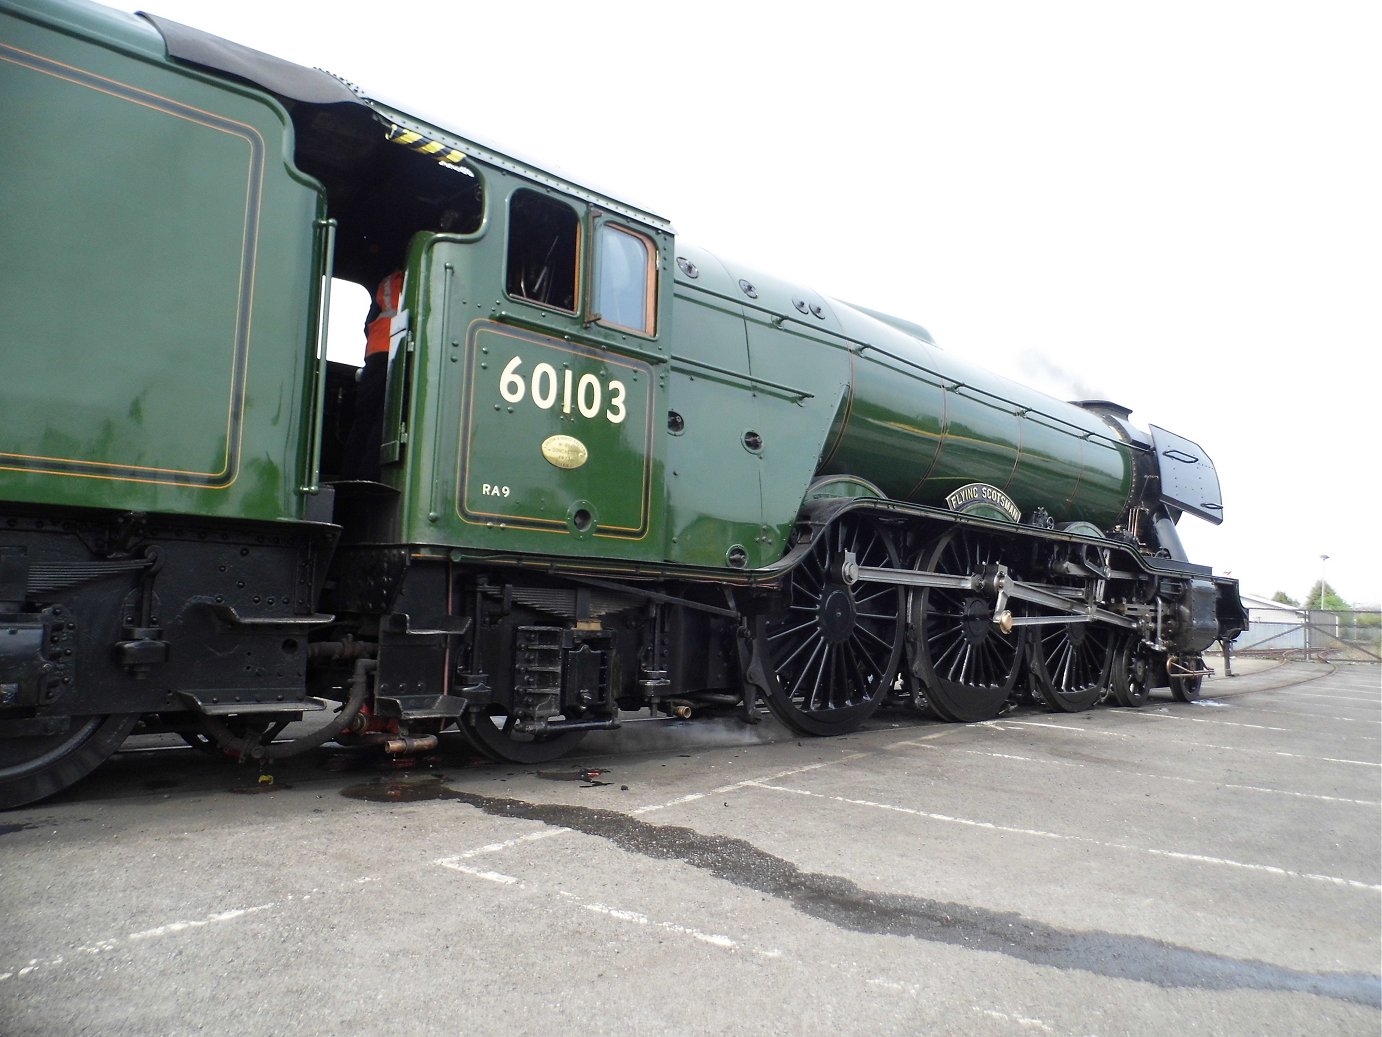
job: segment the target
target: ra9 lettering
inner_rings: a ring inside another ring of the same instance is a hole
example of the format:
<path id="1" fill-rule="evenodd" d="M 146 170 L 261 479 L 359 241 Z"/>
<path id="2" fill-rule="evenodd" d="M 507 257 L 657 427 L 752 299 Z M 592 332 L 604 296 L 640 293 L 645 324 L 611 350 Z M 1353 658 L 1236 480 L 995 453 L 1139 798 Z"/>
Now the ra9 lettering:
<path id="1" fill-rule="evenodd" d="M 622 380 L 612 378 L 603 382 L 594 374 L 588 372 L 577 377 L 568 367 L 559 372 L 552 364 L 542 362 L 534 367 L 530 378 L 525 379 L 522 358 L 515 356 L 508 362 L 500 376 L 499 388 L 502 398 L 509 403 L 516 404 L 528 399 L 545 411 L 559 405 L 563 414 L 577 412 L 589 420 L 601 415 L 612 424 L 622 423 L 627 416 L 626 406 L 627 390 Z"/>

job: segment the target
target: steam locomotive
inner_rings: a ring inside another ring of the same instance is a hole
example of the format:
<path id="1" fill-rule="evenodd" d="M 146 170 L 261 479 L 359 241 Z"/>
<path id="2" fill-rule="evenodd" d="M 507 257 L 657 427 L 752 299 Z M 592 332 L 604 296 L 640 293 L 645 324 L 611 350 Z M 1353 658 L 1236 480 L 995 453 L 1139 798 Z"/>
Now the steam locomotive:
<path id="1" fill-rule="evenodd" d="M 1157 686 L 1189 701 L 1206 673 L 1202 652 L 1246 625 L 1236 583 L 1186 559 L 1175 524 L 1186 513 L 1218 524 L 1223 516 L 1216 468 L 1198 444 L 1156 426 L 1141 430 L 1112 402 L 1059 402 L 941 351 L 923 327 L 727 263 L 677 240 L 667 220 L 407 114 L 344 82 L 156 16 L 129 16 L 81 0 L 0 0 L 0 177 L 5 203 L 0 440 L 0 805 L 30 803 L 81 780 L 136 731 L 168 732 L 241 759 L 270 760 L 332 741 L 405 754 L 430 749 L 450 729 L 498 760 L 537 763 L 567 752 L 585 734 L 636 718 L 777 717 L 811 736 L 851 731 L 885 702 L 910 704 L 946 721 L 981 721 L 1025 698 L 1059 710 L 1142 703 Z M 355 367 L 328 360 L 324 336 L 333 278 L 372 288 L 398 271 L 403 282 L 370 406 Z"/>

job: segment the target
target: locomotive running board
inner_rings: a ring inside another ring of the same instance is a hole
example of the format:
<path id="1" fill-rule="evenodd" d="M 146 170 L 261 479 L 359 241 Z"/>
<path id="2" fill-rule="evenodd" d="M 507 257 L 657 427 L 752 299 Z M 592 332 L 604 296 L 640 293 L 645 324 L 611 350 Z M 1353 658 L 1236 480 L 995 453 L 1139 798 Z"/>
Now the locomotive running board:
<path id="1" fill-rule="evenodd" d="M 204 689 L 200 695 L 187 691 L 179 691 L 174 694 L 190 710 L 204 715 L 217 717 L 264 713 L 280 713 L 284 712 L 303 713 L 324 711 L 328 705 L 327 700 L 317 698 L 290 700 L 281 699 L 265 700 L 241 700 L 235 696 L 247 693 L 242 688 L 210 695 L 210 701 L 206 701 L 207 693 Z"/>

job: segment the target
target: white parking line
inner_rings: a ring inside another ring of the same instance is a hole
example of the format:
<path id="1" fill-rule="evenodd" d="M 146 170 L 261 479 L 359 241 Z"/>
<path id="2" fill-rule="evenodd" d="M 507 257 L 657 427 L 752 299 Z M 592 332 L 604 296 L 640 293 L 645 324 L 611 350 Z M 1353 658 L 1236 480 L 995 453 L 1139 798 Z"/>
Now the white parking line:
<path id="1" fill-rule="evenodd" d="M 1117 774 L 1133 778 L 1146 779 L 1149 783 L 1164 782 L 1174 782 L 1307 799 L 1318 801 L 1362 806 L 1375 810 L 1382 806 L 1382 800 L 1363 800 L 1274 788 L 1216 781 L 1205 779 L 1151 773 L 1120 768 L 1114 768 Z M 1032 763 L 1042 766 L 1056 766 L 1084 769 L 1087 764 L 1066 760 L 1046 759 L 971 749 L 957 749 L 952 747 L 943 751 L 951 753 L 956 752 L 993 758 Z M 913 742 L 899 742 L 887 747 L 915 747 L 935 751 L 939 747 Z"/>
<path id="2" fill-rule="evenodd" d="M 1180 742 L 1180 746 L 1270 755 L 1303 760 L 1382 768 L 1382 761 L 1370 761 L 1299 754 L 1275 750 L 1194 742 Z M 1052 729 L 1079 735 L 1091 734 L 1124 739 L 1135 737 L 1124 733 L 1105 730 L 1100 728 L 1078 727 L 1064 724 L 1011 719 L 984 721 L 977 725 L 1001 731 L 1024 727 L 1036 727 Z"/>
<path id="3" fill-rule="evenodd" d="M 1291 733 L 1290 729 L 1249 723 L 1187 716 L 1165 712 L 1134 709 L 1111 709 L 1102 711 L 1102 715 L 1108 716 L 1131 717 L 1142 719 L 1173 720 L 1230 727 L 1249 728 L 1284 733 Z"/>
<path id="4" fill-rule="evenodd" d="M 971 726 L 1003 731 L 1027 727 L 1050 729 L 1078 735 L 1093 734 L 1119 739 L 1133 739 L 1137 736 L 1125 733 L 1096 728 L 1081 727 L 1046 721 L 1001 718 L 977 723 Z"/>
<path id="5" fill-rule="evenodd" d="M 656 921 L 639 912 L 612 908 L 598 903 L 585 903 L 581 905 L 585 910 L 617 920 L 687 936 L 695 940 L 728 950 L 740 949 L 740 941 L 721 934 L 709 933 L 676 923 L 665 921 Z M 760 951 L 765 956 L 780 956 L 780 952 L 770 951 Z"/>
<path id="6" fill-rule="evenodd" d="M 122 937 L 104 939 L 81 945 L 75 949 L 78 955 L 93 955 L 111 951 L 134 942 L 150 940 L 169 935 L 234 921 L 251 914 L 275 908 L 276 904 L 268 903 L 245 908 L 236 908 L 214 913 L 204 918 L 187 920 L 178 920 L 147 929 L 130 933 Z M 61 954 L 47 959 L 32 959 L 25 965 L 17 969 L 0 973 L 0 982 L 30 975 L 37 971 L 69 964 L 69 959 Z"/>
<path id="7" fill-rule="evenodd" d="M 675 935 L 734 954 L 748 953 L 761 958 L 778 961 L 799 967 L 804 964 L 800 959 L 788 957 L 780 948 L 753 945 L 740 937 L 709 931 L 670 920 L 654 918 L 643 912 L 614 906 L 598 901 L 588 901 L 574 893 L 558 889 L 556 895 L 581 909 L 613 922 Z M 843 974 L 870 987 L 914 999 L 924 995 L 920 985 L 867 974 L 851 963 L 842 962 L 835 965 L 835 975 Z M 988 1018 L 1014 1024 L 1021 1028 L 1048 1033 L 1055 1032 L 1051 1026 L 1038 1018 L 1005 1012 L 993 1008 L 973 1004 L 972 1011 Z"/>
<path id="8" fill-rule="evenodd" d="M 1102 848 L 1235 868 L 1279 876 L 1306 880 L 1372 892 L 1382 892 L 1382 885 L 1375 885 L 1341 877 L 1295 871 L 1277 866 L 1238 861 L 1205 855 L 1103 841 L 1087 837 L 1004 825 L 992 822 L 954 816 L 895 805 L 831 795 L 777 785 L 759 784 L 762 789 L 867 808 L 904 814 L 930 820 L 997 832 L 1092 845 Z"/>
<path id="9" fill-rule="evenodd" d="M 1136 718 L 1144 720 L 1173 720 L 1221 726 L 1246 728 L 1295 735 L 1299 734 L 1301 730 L 1237 721 L 1233 721 L 1186 716 L 1181 714 L 1133 709 L 1109 709 L 1101 712 L 1105 716 Z M 1378 735 L 1370 732 L 1366 734 L 1344 733 L 1330 734 L 1330 738 L 1336 740 L 1378 742 Z M 1310 719 L 1317 719 L 1309 714 L 1303 715 Z"/>
<path id="10" fill-rule="evenodd" d="M 520 880 L 516 877 L 501 873 L 472 867 L 461 864 L 454 858 L 437 860 L 434 863 L 456 871 L 489 881 L 504 885 L 511 885 L 518 884 Z"/>
<path id="11" fill-rule="evenodd" d="M 647 813 L 668 809 L 672 807 L 695 801 L 704 798 L 706 794 L 702 793 L 695 793 L 686 795 L 665 803 L 649 805 L 635 809 L 629 812 L 631 816 L 640 816 Z"/>
<path id="12" fill-rule="evenodd" d="M 1325 692 L 1293 692 L 1289 695 L 1289 699 L 1318 699 L 1374 707 L 1382 705 L 1382 698 L 1375 694 L 1345 695 L 1334 694 Z"/>
<path id="13" fill-rule="evenodd" d="M 1263 713 L 1304 718 L 1323 721 L 1334 721 L 1357 724 L 1365 724 L 1382 726 L 1382 719 L 1328 715 L 1298 710 L 1291 710 L 1277 709 L 1255 705 L 1248 706 L 1235 704 L 1234 708 L 1249 710 L 1254 713 Z"/>
<path id="14" fill-rule="evenodd" d="M 999 1011 L 972 1006 L 973 1010 L 987 1017 L 1006 1022 L 1014 1023 L 1024 1029 L 1035 1029 L 1045 1033 L 1052 1033 L 1056 1032 L 1051 1026 L 1040 1020 L 1035 1018 L 1013 1015 Z"/>
<path id="15" fill-rule="evenodd" d="M 748 779 L 713 789 L 712 794 L 719 795 L 753 785 L 760 781 L 772 781 L 838 765 L 867 757 L 869 753 L 848 753 L 835 760 L 822 762 L 782 771 L 760 778 Z"/>

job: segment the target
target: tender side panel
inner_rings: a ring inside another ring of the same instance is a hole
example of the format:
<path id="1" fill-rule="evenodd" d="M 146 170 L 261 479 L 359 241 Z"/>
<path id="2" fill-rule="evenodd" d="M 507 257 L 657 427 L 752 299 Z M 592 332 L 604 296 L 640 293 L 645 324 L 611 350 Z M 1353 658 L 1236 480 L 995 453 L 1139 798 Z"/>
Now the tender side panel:
<path id="1" fill-rule="evenodd" d="M 0 262 L 0 330 L 5 376 L 0 392 L 6 432 L 0 444 L 0 495 L 14 500 L 173 512 L 212 511 L 264 518 L 297 517 L 302 447 L 315 194 L 284 167 L 284 120 L 271 104 L 209 84 L 155 62 L 0 14 L 0 135 L 0 178 L 7 198 Z"/>

